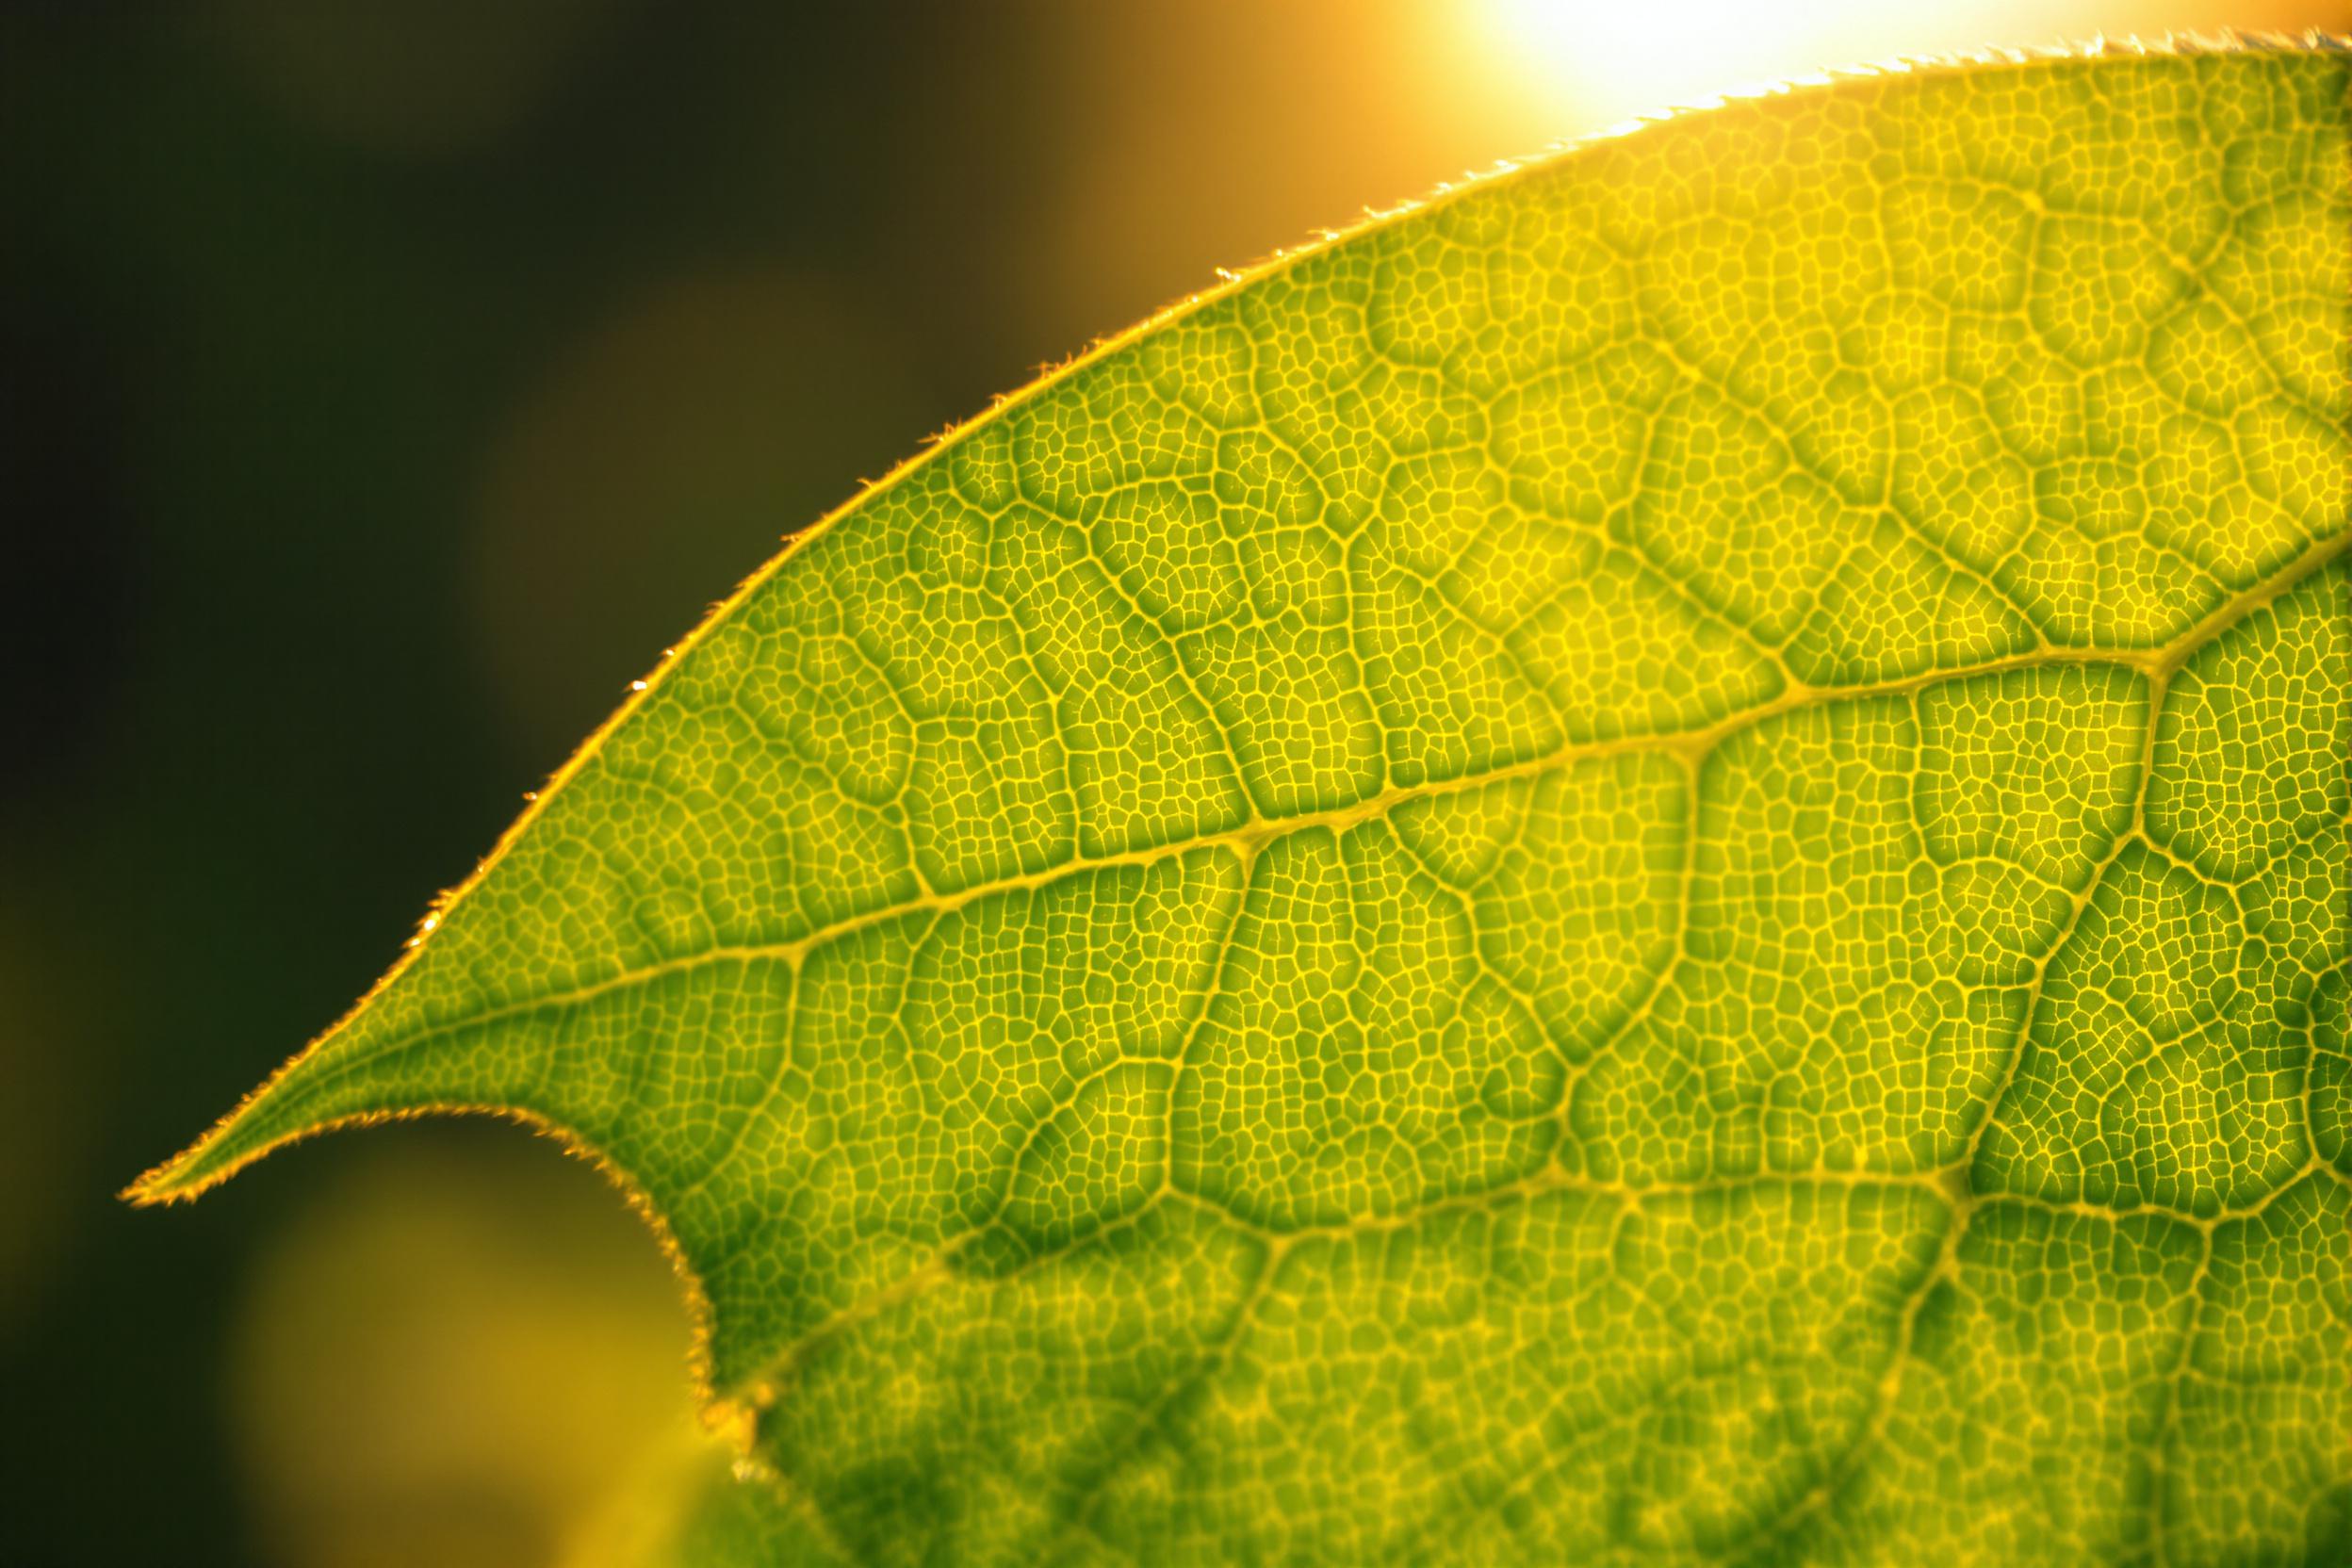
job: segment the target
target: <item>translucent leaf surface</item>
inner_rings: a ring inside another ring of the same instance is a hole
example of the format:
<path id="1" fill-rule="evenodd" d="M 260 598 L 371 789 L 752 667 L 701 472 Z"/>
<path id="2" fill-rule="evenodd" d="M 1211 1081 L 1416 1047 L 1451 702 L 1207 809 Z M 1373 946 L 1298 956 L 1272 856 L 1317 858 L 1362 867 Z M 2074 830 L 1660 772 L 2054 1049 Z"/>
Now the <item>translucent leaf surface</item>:
<path id="1" fill-rule="evenodd" d="M 2347 57 L 2272 47 L 1923 70 L 1740 103 L 1575 150 L 1287 258 L 1102 348 L 952 437 L 804 535 L 727 603 L 574 760 L 372 996 L 137 1197 L 179 1198 L 321 1126 L 428 1109 L 496 1109 L 562 1131 L 637 1194 L 696 1293 L 710 1396 L 749 1456 L 689 1557 L 927 1560 L 2342 1563 L 2352 1551 L 2352 1057 L 2346 1047 L 2352 666 Z"/>

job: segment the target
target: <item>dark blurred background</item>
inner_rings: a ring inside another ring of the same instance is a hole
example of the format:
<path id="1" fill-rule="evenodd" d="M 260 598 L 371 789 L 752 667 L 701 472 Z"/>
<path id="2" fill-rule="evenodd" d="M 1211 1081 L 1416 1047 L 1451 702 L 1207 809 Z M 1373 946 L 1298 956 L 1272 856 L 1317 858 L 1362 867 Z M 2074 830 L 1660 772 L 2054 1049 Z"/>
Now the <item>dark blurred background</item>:
<path id="1" fill-rule="evenodd" d="M 528 1565 L 612 1561 L 692 1446 L 682 1308 L 651 1242 L 589 1169 L 495 1123 L 400 1126 L 288 1152 L 188 1211 L 132 1213 L 111 1194 L 189 1138 L 349 1004 L 631 679 L 793 530 L 1046 364 L 1256 257 L 1504 156 L 1719 86 L 1890 54 L 2177 26 L 2352 26 L 2352 0 L 1950 5 L 1695 0 L 969 5 L 709 8 L 626 0 L 240 0 L 165 8 L 88 2 L 0 7 L 0 629 L 12 711 L 0 749 L 0 1562 Z"/>

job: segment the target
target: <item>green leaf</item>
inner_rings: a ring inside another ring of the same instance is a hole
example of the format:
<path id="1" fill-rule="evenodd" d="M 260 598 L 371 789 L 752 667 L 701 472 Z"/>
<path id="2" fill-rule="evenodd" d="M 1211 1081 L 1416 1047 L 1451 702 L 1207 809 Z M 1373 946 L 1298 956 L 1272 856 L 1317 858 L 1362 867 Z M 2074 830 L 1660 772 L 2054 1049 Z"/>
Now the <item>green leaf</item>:
<path id="1" fill-rule="evenodd" d="M 1488 180 L 1266 268 L 1104 346 L 941 443 L 805 534 L 725 604 L 564 770 L 368 999 L 135 1197 L 183 1198 L 316 1129 L 425 1110 L 491 1109 L 555 1130 L 607 1166 L 662 1233 L 697 1300 L 710 1398 L 748 1456 L 690 1557 L 988 1560 L 2342 1563 L 2352 1551 L 2352 784 L 2349 56 L 2319 44 L 2123 54 L 1861 77 L 1684 117 Z"/>

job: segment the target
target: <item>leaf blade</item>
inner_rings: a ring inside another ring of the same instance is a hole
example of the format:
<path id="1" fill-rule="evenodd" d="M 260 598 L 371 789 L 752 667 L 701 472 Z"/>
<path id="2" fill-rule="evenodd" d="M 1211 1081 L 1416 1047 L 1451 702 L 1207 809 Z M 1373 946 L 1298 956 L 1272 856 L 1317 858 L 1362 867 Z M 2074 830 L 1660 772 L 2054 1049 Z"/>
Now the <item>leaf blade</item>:
<path id="1" fill-rule="evenodd" d="M 288 1137 L 351 1119 L 479 1105 L 553 1126 L 623 1172 L 707 1301 L 712 1392 L 747 1412 L 757 1450 L 854 1546 L 1389 1555 L 1934 1556 L 1995 1519 L 2013 1560 L 2287 1544 L 2346 1481 L 2321 1455 L 2352 1413 L 2312 1392 L 2251 1423 L 2192 1374 L 2266 1366 L 2322 1322 L 2281 1299 L 2324 1281 L 2345 1210 L 2341 1057 L 2345 672 L 2344 62 L 2331 53 L 2251 53 L 1923 74 L 1736 107 L 1594 147 L 1288 261 L 1115 342 L 891 476 L 749 582 L 584 750 L 378 993 L 139 1197 L 189 1193 Z M 1953 1365 L 2072 1430 L 1946 1478 L 1889 1439 L 1964 1453 L 1990 1403 Z M 2284 1456 L 2249 1512 L 2166 1461 L 2191 1440 Z M 2279 730 L 2278 692 L 2299 677 L 2313 694 Z"/>

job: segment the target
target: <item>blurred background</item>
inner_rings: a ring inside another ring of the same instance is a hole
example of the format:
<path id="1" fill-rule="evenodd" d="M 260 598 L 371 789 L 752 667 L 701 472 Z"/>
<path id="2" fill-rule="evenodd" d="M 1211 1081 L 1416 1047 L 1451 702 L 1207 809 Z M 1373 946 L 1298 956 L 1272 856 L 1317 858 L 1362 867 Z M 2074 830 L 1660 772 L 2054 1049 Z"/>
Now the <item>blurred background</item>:
<path id="1" fill-rule="evenodd" d="M 0 1560 L 8 1563 L 580 1564 L 607 1560 L 694 1461 L 683 1308 L 650 1239 L 592 1170 L 514 1128 L 484 1121 L 377 1130 L 286 1152 L 189 1210 L 132 1213 L 111 1194 L 180 1146 L 349 1004 L 633 678 L 788 533 L 1040 367 L 1265 253 L 1509 155 L 1723 87 L 1886 56 L 2196 27 L 2352 28 L 2352 0 L 1771 5 L 1758 0 L 1505 0 L 710 8 L 611 0 L 237 0 L 176 7 L 0 5 L 0 627 L 12 710 L 0 745 Z"/>

